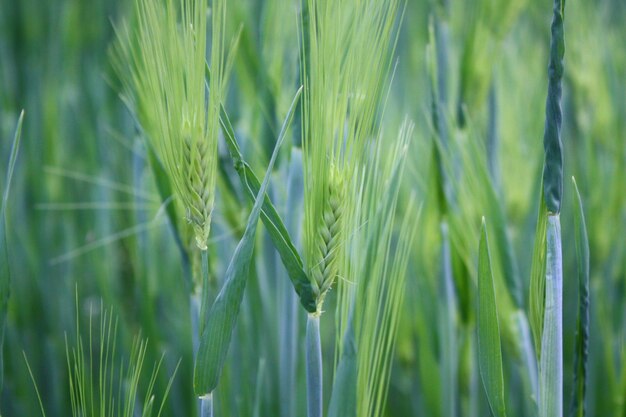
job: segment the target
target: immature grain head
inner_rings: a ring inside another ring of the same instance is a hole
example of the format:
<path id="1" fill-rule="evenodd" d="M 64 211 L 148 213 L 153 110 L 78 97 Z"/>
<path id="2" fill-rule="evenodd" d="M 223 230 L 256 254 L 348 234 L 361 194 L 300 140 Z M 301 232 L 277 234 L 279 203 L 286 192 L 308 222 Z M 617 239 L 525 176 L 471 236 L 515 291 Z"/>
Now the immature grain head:
<path id="1" fill-rule="evenodd" d="M 345 240 L 353 232 L 346 226 L 353 223 L 348 219 L 354 215 L 358 191 L 355 187 L 356 179 L 368 148 L 368 142 L 376 135 L 378 113 L 381 94 L 385 85 L 385 76 L 389 70 L 395 21 L 398 4 L 397 0 L 347 0 L 343 1 L 325 0 L 308 0 L 309 16 L 303 51 L 305 92 L 303 107 L 303 143 L 305 178 L 305 263 L 313 286 L 317 291 L 318 312 L 320 314 L 324 298 L 338 276 L 344 276 Z"/>
<path id="2" fill-rule="evenodd" d="M 187 220 L 192 227 L 197 246 L 202 250 L 206 249 L 213 207 L 217 157 L 217 144 L 219 129 L 219 110 L 226 84 L 226 75 L 232 62 L 232 54 L 225 60 L 224 45 L 225 0 L 212 0 L 212 37 L 211 54 L 212 76 L 210 81 L 209 96 L 206 101 L 205 71 L 207 27 L 207 0 L 135 0 L 136 26 L 133 31 L 124 26 L 119 32 L 120 41 L 114 50 L 113 60 L 124 86 L 124 92 L 148 140 L 148 146 L 152 146 L 163 164 L 172 184 L 176 195 L 184 207 Z"/>
<path id="3" fill-rule="evenodd" d="M 310 273 L 316 284 L 319 289 L 318 305 L 321 305 L 325 296 L 338 274 L 339 270 L 340 249 L 344 236 L 343 230 L 344 223 L 343 216 L 346 194 L 344 186 L 345 183 L 341 171 L 333 166 L 328 177 L 326 194 L 324 203 L 324 207 L 315 238 L 317 251 Z"/>

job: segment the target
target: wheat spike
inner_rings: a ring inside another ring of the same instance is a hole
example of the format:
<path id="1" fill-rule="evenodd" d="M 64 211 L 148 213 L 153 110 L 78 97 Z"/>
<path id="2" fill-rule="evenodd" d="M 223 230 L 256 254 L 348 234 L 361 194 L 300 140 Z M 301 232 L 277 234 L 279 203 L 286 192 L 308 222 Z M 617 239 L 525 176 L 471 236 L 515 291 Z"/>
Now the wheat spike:
<path id="1" fill-rule="evenodd" d="M 317 243 L 318 255 L 317 262 L 313 263 L 311 274 L 319 289 L 318 302 L 318 312 L 320 311 L 325 295 L 331 287 L 338 273 L 338 260 L 340 257 L 341 247 L 341 243 L 343 239 L 343 224 L 344 200 L 346 197 L 343 178 L 341 171 L 333 167 L 328 182 L 327 199 L 320 223 L 317 238 Z"/>

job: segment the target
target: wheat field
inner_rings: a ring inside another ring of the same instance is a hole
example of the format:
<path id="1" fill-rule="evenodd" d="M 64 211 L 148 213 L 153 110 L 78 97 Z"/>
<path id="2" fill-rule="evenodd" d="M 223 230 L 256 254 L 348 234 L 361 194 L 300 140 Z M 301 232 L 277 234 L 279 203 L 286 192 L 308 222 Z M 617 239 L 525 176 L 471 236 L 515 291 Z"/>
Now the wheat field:
<path id="1" fill-rule="evenodd" d="M 0 416 L 99 417 L 197 416 L 202 417 L 626 417 L 626 3 L 622 0 L 179 0 L 1 0 L 0 11 Z"/>

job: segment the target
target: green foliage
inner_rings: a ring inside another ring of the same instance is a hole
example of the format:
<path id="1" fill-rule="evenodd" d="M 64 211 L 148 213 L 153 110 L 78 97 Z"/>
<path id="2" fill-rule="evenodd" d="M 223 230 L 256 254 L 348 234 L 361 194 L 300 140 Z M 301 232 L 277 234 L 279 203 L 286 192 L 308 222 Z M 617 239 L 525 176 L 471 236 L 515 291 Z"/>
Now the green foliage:
<path id="1" fill-rule="evenodd" d="M 589 357 L 589 281 L 590 259 L 588 238 L 582 201 L 575 179 L 572 176 L 572 182 L 576 195 L 574 201 L 575 237 L 578 278 L 579 306 L 576 324 L 576 332 L 574 366 L 574 383 L 572 391 L 572 399 L 570 416 L 584 417 L 586 413 L 586 390 L 588 370 L 587 365 Z"/>
<path id="2" fill-rule="evenodd" d="M 137 336 L 133 339 L 129 358 L 118 359 L 117 352 L 118 319 L 113 317 L 112 310 L 107 311 L 101 307 L 99 327 L 94 332 L 91 314 L 89 318 L 89 336 L 85 341 L 78 330 L 76 346 L 70 347 L 66 337 L 66 356 L 69 378 L 71 408 L 73 417 L 85 416 L 100 417 L 108 416 L 131 417 L 140 413 L 141 417 L 160 416 L 167 396 L 174 379 L 173 374 L 159 406 L 156 401 L 153 391 L 157 375 L 161 371 L 162 359 L 156 363 L 147 386 L 141 388 L 141 379 L 147 351 L 147 341 Z M 145 391 L 144 398 L 140 400 L 140 388 Z"/>
<path id="3" fill-rule="evenodd" d="M 563 304 L 563 283 L 561 238 L 560 219 L 558 215 L 549 215 L 546 240 L 546 267 L 545 290 L 544 318 L 541 342 L 541 355 L 539 363 L 539 417 L 561 417 L 563 413 Z"/>
<path id="4" fill-rule="evenodd" d="M 209 309 L 202 308 L 208 312 L 206 318 L 202 317 L 204 325 L 200 327 L 200 343 L 197 355 L 194 374 L 194 389 L 197 396 L 203 396 L 212 393 L 218 383 L 228 350 L 243 298 L 243 294 L 249 274 L 254 246 L 257 225 L 275 161 L 291 120 L 302 89 L 299 89 L 295 97 L 275 146 L 265 177 L 257 195 L 242 238 L 236 248 L 225 275 L 225 282 L 217 297 Z M 207 303 L 208 299 L 203 299 L 203 303 Z"/>
<path id="5" fill-rule="evenodd" d="M 284 265 L 303 306 L 309 312 L 316 312 L 315 295 L 307 276 L 303 269 L 303 263 L 280 217 L 269 198 L 266 197 L 263 203 L 261 218 Z M 227 114 L 222 106 L 220 119 L 226 141 L 233 164 L 246 193 L 250 198 L 254 198 L 260 188 L 260 183 L 248 163 L 244 160 L 237 142 L 233 128 Z M 298 100 L 298 95 L 292 103 L 292 108 Z"/>
<path id="6" fill-rule="evenodd" d="M 479 248 L 478 275 L 478 352 L 481 377 L 493 416 L 500 417 L 506 417 L 504 393 L 503 366 L 500 337 L 500 329 L 492 271 L 486 225 L 483 218 Z"/>
<path id="7" fill-rule="evenodd" d="M 217 161 L 217 147 L 220 105 L 225 94 L 226 81 L 232 62 L 232 44 L 230 53 L 224 50 L 226 3 L 222 0 L 215 0 L 212 5 L 212 26 L 211 61 L 213 68 L 208 103 L 205 102 L 206 22 L 206 0 L 186 0 L 178 4 L 172 0 L 163 3 L 156 0 L 137 0 L 135 6 L 138 29 L 133 30 L 124 25 L 120 32 L 120 40 L 114 51 L 114 61 L 132 109 L 136 114 L 149 143 L 153 147 L 166 170 L 177 196 L 183 204 L 188 222 L 193 226 L 197 247 L 206 251 L 214 202 L 214 192 Z"/>
<path id="8" fill-rule="evenodd" d="M 304 186 L 305 190 L 304 205 L 305 211 L 304 240 L 305 266 L 317 298 L 317 312 L 321 312 L 323 300 L 337 277 L 345 273 L 340 268 L 345 255 L 343 245 L 353 230 L 347 229 L 355 208 L 356 189 L 351 181 L 356 181 L 369 138 L 376 134 L 376 115 L 389 70 L 395 23 L 400 3 L 395 0 L 379 1 L 353 1 L 307 0 L 309 16 L 307 30 L 303 35 L 308 48 L 302 52 L 304 86 L 303 121 Z"/>
<path id="9" fill-rule="evenodd" d="M 408 146 L 414 126 L 406 121 L 396 138 L 389 140 L 392 149 L 385 150 L 382 140 L 377 141 L 371 157 L 363 169 L 362 181 L 357 214 L 354 218 L 356 231 L 346 242 L 346 246 L 354 257 L 345 267 L 348 275 L 338 285 L 339 308 L 336 316 L 338 332 L 337 351 L 339 357 L 329 410 L 329 416 L 360 415 L 380 416 L 384 410 L 388 382 L 390 377 L 390 363 L 397 332 L 399 316 L 403 304 L 406 273 L 410 250 L 416 229 L 413 223 L 415 219 L 409 214 L 402 220 L 396 218 L 401 180 L 404 174 Z M 394 243 L 395 224 L 399 223 L 401 232 Z M 408 213 L 412 213 L 413 201 L 409 201 Z"/>
<path id="10" fill-rule="evenodd" d="M 11 289 L 11 280 L 10 259 L 8 247 L 7 231 L 6 231 L 8 223 L 7 218 L 7 207 L 9 199 L 11 184 L 11 180 L 13 175 L 18 154 L 20 148 L 21 132 L 24 116 L 23 110 L 17 123 L 11 149 L 10 157 L 8 162 L 6 179 L 4 184 L 4 188 L 0 210 L 0 391 L 2 390 L 4 375 L 4 361 L 3 348 L 7 318 L 8 305 Z"/>
<path id="11" fill-rule="evenodd" d="M 541 356 L 541 344 L 543 329 L 545 305 L 545 285 L 547 232 L 548 214 L 542 191 L 540 199 L 533 251 L 530 281 L 529 301 L 530 307 L 529 317 L 535 345 L 535 349 L 538 361 Z"/>
<path id="12" fill-rule="evenodd" d="M 482 379 L 486 369 L 500 369 L 503 404 L 509 417 L 557 416 L 561 383 L 568 415 L 624 416 L 626 304 L 626 181 L 624 135 L 626 128 L 626 50 L 623 46 L 626 9 L 620 0 L 568 3 L 567 33 L 560 1 L 551 46 L 548 3 L 543 0 L 400 1 L 396 0 L 22 0 L 0 2 L 0 138 L 3 165 L 12 157 L 12 139 L 21 109 L 27 109 L 1 235 L 11 271 L 10 296 L 4 312 L 2 416 L 47 416 L 145 414 L 173 416 L 304 416 L 307 412 L 305 329 L 306 314 L 321 312 L 313 353 L 319 353 L 316 411 L 328 416 L 489 416 L 492 409 Z M 219 348 L 219 384 L 200 404 L 194 389 L 194 349 L 219 290 L 227 285 L 227 271 L 255 203 L 261 206 L 244 290 L 236 296 L 237 320 Z M 484 356 L 481 282 L 491 284 L 501 358 Z M 283 119 L 300 84 L 305 86 L 280 150 L 265 194 L 259 194 Z M 550 217 L 558 196 L 562 231 L 562 329 L 558 330 L 555 247 L 557 239 Z M 100 345 L 98 299 L 118 313 L 115 356 Z M 489 240 L 490 280 L 481 280 L 477 262 L 484 253 L 477 244 L 483 215 Z M 107 385 L 104 413 L 100 406 L 100 356 L 108 354 L 113 386 Z M 576 177 L 578 191 L 559 185 L 565 175 Z M 563 61 L 561 100 L 552 93 Z M 0 170 L 0 193 L 7 193 L 7 169 Z M 549 137 L 549 159 L 537 138 Z M 95 320 L 90 350 L 87 317 Z M 72 309 L 76 285 L 79 322 Z M 135 372 L 141 356 L 143 373 Z M 127 401 L 136 389 L 134 406 Z M 559 39 L 567 41 L 566 56 Z"/>
<path id="13" fill-rule="evenodd" d="M 553 18 L 551 28 L 550 59 L 548 70 L 548 94 L 546 104 L 546 121 L 544 135 L 544 147 L 545 155 L 543 177 L 544 197 L 547 209 L 551 213 L 556 214 L 560 213 L 563 184 L 563 163 L 561 134 L 562 118 L 561 104 L 562 84 L 564 69 L 563 62 L 565 50 L 563 21 L 564 15 L 565 0 L 554 0 Z"/>
<path id="14" fill-rule="evenodd" d="M 460 124 L 464 126 L 463 105 L 470 109 L 480 108 L 484 105 L 493 75 L 494 66 L 493 59 L 497 59 L 501 51 L 504 38 L 510 30 L 518 16 L 526 6 L 527 0 L 496 1 L 486 0 L 470 0 L 463 3 L 457 10 L 458 15 L 453 17 L 460 20 L 460 26 L 463 30 L 462 49 L 460 67 L 459 106 L 457 110 Z"/>

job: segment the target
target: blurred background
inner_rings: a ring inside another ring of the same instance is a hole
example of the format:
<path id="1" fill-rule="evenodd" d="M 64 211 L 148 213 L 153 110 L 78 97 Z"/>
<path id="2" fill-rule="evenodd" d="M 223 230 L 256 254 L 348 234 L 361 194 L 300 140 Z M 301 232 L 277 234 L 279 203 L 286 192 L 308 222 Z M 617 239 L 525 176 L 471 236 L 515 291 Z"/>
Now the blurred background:
<path id="1" fill-rule="evenodd" d="M 147 390 L 154 364 L 163 359 L 152 390 L 160 401 L 173 377 L 163 416 L 191 416 L 196 407 L 191 385 L 193 367 L 188 297 L 182 279 L 181 257 L 172 236 L 135 122 L 119 96 L 119 83 L 111 68 L 109 50 L 115 38 L 114 26 L 132 11 L 132 0 L 2 0 L 0 4 L 0 181 L 3 187 L 13 135 L 21 109 L 25 110 L 21 147 L 8 205 L 8 246 L 12 280 L 4 347 L 4 384 L 0 398 L 0 411 L 7 416 L 35 416 L 41 414 L 34 387 L 39 389 L 46 416 L 72 416 L 67 358 L 81 334 L 85 343 L 94 329 L 94 362 L 98 357 L 103 309 L 112 311 L 117 324 L 116 361 L 129 357 L 135 336 L 148 340 L 139 392 Z M 409 273 L 386 412 L 387 416 L 445 416 L 442 399 L 449 388 L 439 375 L 446 359 L 437 313 L 440 303 L 436 203 L 432 185 L 434 137 L 442 134 L 433 121 L 433 87 L 443 129 L 450 132 L 452 171 L 471 181 L 479 170 L 462 156 L 465 143 L 477 143 L 486 153 L 485 163 L 514 249 L 522 306 L 526 306 L 542 165 L 551 0 L 408 0 L 399 31 L 394 74 L 384 118 L 384 131 L 394 135 L 406 116 L 416 123 L 404 195 L 415 194 L 423 209 Z M 569 405 L 578 294 L 572 219 L 574 193 L 568 178 L 575 175 L 584 204 L 591 251 L 591 307 L 588 408 L 590 416 L 626 416 L 626 46 L 626 3 L 622 0 L 567 2 L 565 24 L 566 48 L 564 90 L 565 201 L 562 215 L 565 289 L 565 405 Z M 244 27 L 226 105 L 241 140 L 243 153 L 258 173 L 263 173 L 280 126 L 298 84 L 298 0 L 234 0 L 228 4 L 229 27 Z M 259 233 L 256 261 L 225 372 L 217 393 L 216 416 L 279 416 L 277 294 L 285 290 L 275 278 L 283 269 L 266 234 Z M 464 401 L 478 401 L 477 409 L 486 412 L 482 389 L 471 383 L 472 356 L 464 353 L 464 339 L 472 337 L 476 257 L 481 215 L 488 215 L 483 196 L 462 180 L 455 187 L 461 214 L 451 221 L 451 242 L 455 256 L 455 331 L 459 339 L 454 355 L 458 363 L 458 415 L 472 415 Z M 217 289 L 250 209 L 246 198 L 229 188 L 231 171 L 221 171 L 211 249 Z M 510 416 L 532 416 L 530 404 L 517 397 L 516 354 L 502 334 Z M 324 355 L 333 358 L 332 315 L 326 315 Z M 277 207 L 284 207 L 284 181 L 274 181 L 273 194 Z M 304 415 L 304 382 L 297 383 L 297 415 Z M 427 43 L 434 45 L 438 65 L 434 72 L 427 60 Z M 289 164 L 281 163 L 275 175 L 281 180 Z M 231 163 L 224 152 L 223 167 Z"/>

